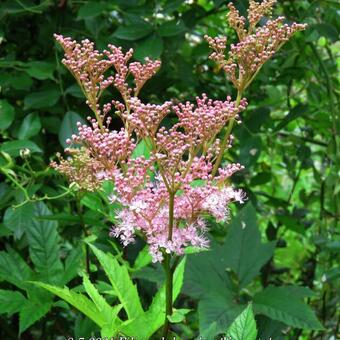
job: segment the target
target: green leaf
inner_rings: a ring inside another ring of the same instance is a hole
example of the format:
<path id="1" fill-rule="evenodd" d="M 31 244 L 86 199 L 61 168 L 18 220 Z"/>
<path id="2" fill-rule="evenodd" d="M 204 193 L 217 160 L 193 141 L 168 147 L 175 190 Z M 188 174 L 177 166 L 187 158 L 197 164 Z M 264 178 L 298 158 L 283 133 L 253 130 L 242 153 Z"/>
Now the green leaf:
<path id="1" fill-rule="evenodd" d="M 247 204 L 232 221 L 224 246 L 225 256 L 226 259 L 225 266 L 230 267 L 238 276 L 240 287 L 245 287 L 259 272 L 261 268 L 273 255 L 275 248 L 275 242 L 272 242 L 264 244 L 261 243 L 261 235 L 257 227 L 256 214 L 255 210 L 251 204 Z"/>
<path id="2" fill-rule="evenodd" d="M 144 139 L 142 140 L 141 140 L 133 151 L 132 156 L 133 159 L 137 158 L 141 156 L 143 156 L 147 159 L 151 158 L 150 157 L 150 149 L 147 145 L 147 143 Z"/>
<path id="3" fill-rule="evenodd" d="M 164 324 L 165 316 L 165 298 L 166 294 L 165 289 L 165 285 L 164 283 L 155 296 L 149 309 L 127 325 L 121 328 L 121 332 L 129 336 L 134 336 L 137 328 L 139 333 L 138 335 L 140 339 L 148 339 Z M 173 288 L 173 302 L 175 301 L 181 290 L 183 283 L 184 272 L 186 260 L 185 256 L 177 267 L 174 273 Z"/>
<path id="4" fill-rule="evenodd" d="M 76 277 L 78 272 L 79 268 L 81 268 L 82 256 L 83 256 L 81 246 L 72 249 L 70 253 L 68 255 L 65 262 L 64 271 L 62 275 L 61 282 L 62 284 L 66 284 L 70 281 L 75 277 Z"/>
<path id="5" fill-rule="evenodd" d="M 106 9 L 107 9 L 107 4 L 103 3 L 93 2 L 87 2 L 79 8 L 77 18 L 78 20 L 81 19 L 92 17 L 95 17 L 99 15 Z"/>
<path id="6" fill-rule="evenodd" d="M 117 260 L 113 257 L 108 254 L 106 254 L 92 245 L 90 243 L 90 246 L 100 263 L 109 279 L 112 286 L 119 300 L 123 304 L 123 308 L 125 309 L 129 319 L 133 319 L 144 313 L 143 309 L 140 302 L 139 297 L 136 286 L 133 283 L 129 275 L 127 267 L 119 264 Z"/>
<path id="7" fill-rule="evenodd" d="M 170 316 L 168 316 L 169 321 L 172 323 L 181 323 L 185 319 L 185 315 L 192 311 L 192 309 L 176 309 L 172 312 L 174 313 Z"/>
<path id="8" fill-rule="evenodd" d="M 67 287 L 62 288 L 40 282 L 31 282 L 38 286 L 43 288 L 56 295 L 70 304 L 76 308 L 85 315 L 98 325 L 99 327 L 103 327 L 106 323 L 104 316 L 100 312 L 94 303 L 81 293 L 78 293 L 68 289 Z"/>
<path id="9" fill-rule="evenodd" d="M 28 139 L 38 134 L 41 128 L 41 122 L 38 114 L 32 113 L 25 117 L 20 127 L 18 134 L 18 139 L 23 140 Z"/>
<path id="10" fill-rule="evenodd" d="M 149 247 L 148 245 L 144 245 L 146 246 L 139 252 L 137 257 L 134 263 L 134 267 L 133 268 L 134 270 L 138 270 L 145 267 L 152 262 L 152 258 L 149 251 Z"/>
<path id="11" fill-rule="evenodd" d="M 14 233 L 15 238 L 20 239 L 24 232 L 27 225 L 31 223 L 31 222 L 34 217 L 34 206 L 30 203 L 21 206 L 17 208 L 10 207 L 5 211 L 4 218 L 4 225 Z"/>
<path id="12" fill-rule="evenodd" d="M 209 339 L 213 339 L 217 334 L 224 333 L 227 328 L 240 313 L 244 307 L 235 303 L 235 297 L 233 293 L 228 290 L 223 291 L 212 291 L 203 295 L 199 302 L 198 309 L 200 334 L 205 337 Z"/>
<path id="13" fill-rule="evenodd" d="M 231 325 L 227 331 L 226 336 L 234 340 L 256 340 L 257 333 L 256 324 L 253 313 L 252 308 L 250 303 L 247 308 L 241 313 Z"/>
<path id="14" fill-rule="evenodd" d="M 41 153 L 43 152 L 41 148 L 37 146 L 34 142 L 27 140 L 17 140 L 13 141 L 8 141 L 3 143 L 0 147 L 0 151 L 6 152 L 7 153 L 11 156 L 16 157 L 20 155 L 20 150 L 24 149 L 28 149 L 33 153 Z"/>
<path id="15" fill-rule="evenodd" d="M 98 195 L 97 193 L 93 193 L 89 192 L 85 194 L 81 200 L 81 204 L 85 206 L 94 211 L 104 211 L 104 207 L 101 199 Z"/>
<path id="16" fill-rule="evenodd" d="M 279 131 L 284 127 L 294 120 L 302 116 L 307 112 L 309 106 L 300 104 L 296 106 L 282 119 L 282 121 L 275 127 L 274 132 L 278 132 Z"/>
<path id="17" fill-rule="evenodd" d="M 59 236 L 57 232 L 57 227 L 58 225 L 55 221 L 39 220 L 39 216 L 51 215 L 50 211 L 44 203 L 39 202 L 34 205 L 35 217 L 28 226 L 27 231 L 27 235 L 29 246 L 30 257 L 35 266 L 36 270 L 39 274 L 39 278 L 50 283 L 58 283 L 63 270 L 63 267 L 59 257 Z"/>
<path id="18" fill-rule="evenodd" d="M 19 312 L 23 305 L 26 301 L 26 299 L 20 292 L 16 291 L 6 290 L 0 289 L 0 314 L 2 314 L 7 313 L 9 316 L 15 313 Z"/>
<path id="19" fill-rule="evenodd" d="M 22 289 L 26 289 L 27 285 L 26 281 L 32 279 L 33 273 L 31 269 L 21 257 L 20 255 L 10 248 L 7 252 L 3 251 L 0 251 L 0 281 L 6 281 Z"/>
<path id="20" fill-rule="evenodd" d="M 152 59 L 158 59 L 161 55 L 163 51 L 163 41 L 161 37 L 157 34 L 153 34 L 149 36 L 139 44 L 138 45 L 135 49 L 134 56 L 137 60 L 144 61 L 145 58 L 148 57 Z"/>
<path id="21" fill-rule="evenodd" d="M 60 97 L 60 91 L 56 89 L 48 89 L 50 90 L 45 90 L 31 93 L 26 96 L 24 100 L 24 108 L 25 110 L 34 109 L 39 109 L 51 107 L 55 105 L 58 101 Z"/>
<path id="22" fill-rule="evenodd" d="M 122 322 L 118 318 L 118 314 L 122 307 L 122 305 L 118 305 L 113 307 L 110 306 L 102 295 L 98 291 L 95 286 L 91 283 L 86 274 L 83 274 L 83 285 L 87 293 L 105 319 L 106 319 L 106 324 L 102 326 L 102 336 L 106 336 L 110 337 L 114 335 L 114 331 L 117 326 L 117 320 L 120 324 Z"/>
<path id="23" fill-rule="evenodd" d="M 0 100 L 0 129 L 6 130 L 12 123 L 15 117 L 15 110 L 13 106 L 6 100 Z"/>
<path id="24" fill-rule="evenodd" d="M 129 25 L 120 25 L 114 33 L 113 36 L 120 39 L 124 40 L 128 40 L 131 41 L 140 39 L 150 34 L 153 30 L 153 28 L 150 23 L 136 16 L 129 15 L 128 17 Z"/>
<path id="25" fill-rule="evenodd" d="M 163 23 L 158 29 L 158 33 L 163 37 L 168 37 L 175 36 L 179 34 L 184 33 L 187 29 L 187 28 L 184 23 L 183 20 L 179 19 L 180 20 L 173 20 Z"/>
<path id="26" fill-rule="evenodd" d="M 47 314 L 50 309 L 52 305 L 50 302 L 43 302 L 39 303 L 35 302 L 32 302 L 28 300 L 22 307 L 19 313 L 19 334 L 23 333 L 23 332 L 37 321 Z"/>
<path id="27" fill-rule="evenodd" d="M 28 68 L 24 70 L 32 77 L 41 80 L 49 79 L 54 80 L 54 76 L 53 75 L 55 68 L 55 64 L 43 61 L 32 61 L 27 63 L 26 63 L 25 67 L 27 67 Z"/>
<path id="28" fill-rule="evenodd" d="M 305 303 L 301 301 L 301 294 L 306 294 L 307 292 L 300 289 L 296 289 L 292 287 L 277 287 L 270 285 L 263 291 L 255 295 L 253 300 L 254 304 L 254 309 L 256 313 L 264 315 L 272 319 L 285 323 L 286 325 L 298 328 L 309 329 L 322 330 L 323 328 L 313 312 Z"/>
<path id="29" fill-rule="evenodd" d="M 72 111 L 68 111 L 65 115 L 62 121 L 59 131 L 59 140 L 60 144 L 65 148 L 69 146 L 66 143 L 66 139 L 71 138 L 72 134 L 78 134 L 77 122 L 78 123 L 79 121 L 82 125 L 87 123 L 86 122 L 78 113 Z"/>

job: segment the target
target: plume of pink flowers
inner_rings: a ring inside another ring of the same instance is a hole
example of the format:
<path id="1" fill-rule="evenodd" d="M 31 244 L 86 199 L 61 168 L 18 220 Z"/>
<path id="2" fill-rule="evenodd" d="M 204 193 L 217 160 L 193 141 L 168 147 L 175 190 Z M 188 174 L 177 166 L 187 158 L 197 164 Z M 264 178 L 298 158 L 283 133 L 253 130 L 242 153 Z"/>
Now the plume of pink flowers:
<path id="1" fill-rule="evenodd" d="M 261 4 L 251 0 L 248 15 L 248 28 L 246 18 L 242 17 L 231 3 L 228 17 L 229 23 L 238 33 L 239 43 L 230 46 L 229 58 L 225 60 L 226 38 L 214 38 L 206 37 L 213 51 L 210 58 L 218 62 L 225 71 L 238 91 L 237 99 L 233 102 L 230 96 L 223 100 L 211 100 L 204 94 L 193 103 L 188 102 L 175 104 L 169 101 L 161 104 L 143 103 L 138 96 L 144 85 L 160 69 L 160 62 L 146 58 L 144 63 L 130 61 L 133 56 L 133 49 L 124 54 L 121 48 L 110 44 L 102 53 L 95 49 L 92 42 L 84 40 L 80 43 L 60 35 L 54 36 L 65 51 L 64 64 L 72 73 L 86 96 L 88 105 L 96 117 L 88 119 L 91 125 L 78 125 L 78 134 L 71 137 L 67 142 L 70 146 L 65 151 L 71 156 L 67 159 L 59 158 L 59 162 L 53 162 L 52 166 L 68 177 L 70 181 L 78 183 L 81 189 L 93 191 L 100 190 L 101 184 L 107 180 L 113 181 L 115 189 L 109 197 L 111 203 L 118 202 L 120 207 L 116 215 L 117 224 L 112 227 L 110 234 L 120 239 L 124 246 L 134 241 L 136 235 L 143 237 L 148 244 L 153 260 L 161 262 L 166 254 L 182 254 L 187 246 L 208 247 L 205 217 L 212 216 L 218 221 L 226 221 L 229 216 L 229 205 L 233 202 L 244 203 L 245 193 L 232 187 L 229 178 L 243 167 L 239 164 L 221 164 L 224 150 L 232 146 L 233 137 L 230 133 L 234 121 L 239 122 L 239 115 L 247 107 L 247 101 L 242 98 L 242 93 L 263 65 L 296 31 L 304 29 L 304 25 L 294 24 L 288 26 L 282 17 L 267 21 L 264 26 L 256 27 L 262 16 L 271 14 L 275 0 L 264 0 Z M 121 98 L 101 105 L 100 99 L 103 91 L 110 86 L 115 86 Z M 123 128 L 119 131 L 111 131 L 108 127 L 112 118 L 109 114 L 113 111 L 123 121 Z M 150 157 L 134 156 L 134 150 L 141 141 L 149 150 Z M 170 129 L 162 126 L 163 119 L 171 112 L 176 118 L 176 122 Z M 225 125 L 229 127 L 222 142 L 218 137 Z"/>

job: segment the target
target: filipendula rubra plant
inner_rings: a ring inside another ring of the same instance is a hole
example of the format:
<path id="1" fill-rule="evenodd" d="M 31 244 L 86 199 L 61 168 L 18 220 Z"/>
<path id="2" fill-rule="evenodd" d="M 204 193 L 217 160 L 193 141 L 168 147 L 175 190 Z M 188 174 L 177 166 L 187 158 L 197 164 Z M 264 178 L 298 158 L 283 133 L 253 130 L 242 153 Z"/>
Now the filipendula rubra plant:
<path id="1" fill-rule="evenodd" d="M 227 59 L 225 55 L 227 41 L 225 37 L 205 37 L 213 51 L 210 56 L 225 72 L 237 91 L 237 96 L 234 102 L 229 95 L 225 100 L 211 100 L 204 94 L 197 98 L 195 103 L 182 103 L 174 105 L 171 101 L 158 105 L 143 103 L 138 97 L 143 85 L 160 69 L 160 61 L 145 60 L 145 64 L 130 61 L 133 55 L 132 48 L 125 54 L 120 47 L 109 45 L 107 50 L 99 53 L 88 39 L 80 43 L 60 35 L 54 36 L 65 51 L 63 63 L 73 74 L 87 99 L 86 103 L 94 113 L 94 118 L 89 117 L 90 126 L 78 123 L 78 133 L 66 142 L 71 146 L 64 151 L 72 157 L 65 159 L 59 156 L 59 163 L 53 162 L 52 166 L 65 175 L 82 189 L 92 191 L 100 190 L 102 181 L 113 181 L 115 190 L 108 198 L 121 206 L 117 214 L 117 224 L 113 226 L 110 235 L 119 238 L 125 247 L 134 240 L 137 235 L 145 239 L 154 262 L 161 262 L 165 268 L 166 284 L 165 316 L 163 335 L 166 339 L 170 326 L 169 316 L 173 314 L 173 274 L 187 246 L 207 248 L 205 215 L 211 215 L 218 221 L 226 221 L 228 217 L 228 205 L 233 202 L 244 203 L 245 193 L 230 186 L 229 177 L 243 167 L 239 164 L 222 164 L 224 152 L 231 147 L 233 137 L 231 133 L 234 122 L 240 122 L 239 115 L 248 106 L 243 94 L 263 65 L 295 32 L 304 29 L 305 25 L 294 23 L 290 26 L 284 23 L 284 17 L 267 20 L 263 26 L 257 26 L 260 20 L 271 14 L 275 0 L 265 0 L 261 3 L 250 0 L 247 19 L 240 15 L 236 8 L 230 3 L 227 18 L 231 27 L 235 29 L 239 40 L 237 44 L 231 44 Z M 113 86 L 119 91 L 121 98 L 102 105 L 100 96 L 108 86 Z M 133 151 L 142 140 L 150 151 L 150 158 L 133 156 Z M 109 126 L 112 119 L 111 114 L 115 114 L 123 121 L 123 127 L 118 131 L 110 131 Z M 176 114 L 177 122 L 169 129 L 162 126 L 163 119 L 170 113 Z M 218 135 L 226 127 L 224 135 L 221 140 Z M 132 79 L 135 85 L 130 85 Z"/>

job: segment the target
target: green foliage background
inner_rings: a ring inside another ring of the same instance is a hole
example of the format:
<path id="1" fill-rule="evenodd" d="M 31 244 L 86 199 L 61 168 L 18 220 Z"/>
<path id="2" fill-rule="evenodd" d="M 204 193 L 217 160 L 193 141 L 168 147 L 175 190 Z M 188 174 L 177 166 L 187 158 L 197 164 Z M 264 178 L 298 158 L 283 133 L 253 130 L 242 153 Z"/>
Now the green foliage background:
<path id="1" fill-rule="evenodd" d="M 163 60 L 161 70 L 146 86 L 141 94 L 144 100 L 159 102 L 173 98 L 190 101 L 203 92 L 214 98 L 236 95 L 224 76 L 208 58 L 209 49 L 202 35 L 227 35 L 230 43 L 236 38 L 226 25 L 226 1 L 131 0 L 99 1 L 6 0 L 0 3 L 0 208 L 2 219 L 0 226 L 0 337 L 15 339 L 20 332 L 23 339 L 53 339 L 64 336 L 87 336 L 98 332 L 95 324 L 47 292 L 27 282 L 34 280 L 56 285 L 82 288 L 78 274 L 87 266 L 99 292 L 106 292 L 110 288 L 98 264 L 83 240 L 92 240 L 98 247 L 132 263 L 143 245 L 139 243 L 124 250 L 108 236 L 108 229 L 114 218 L 114 209 L 109 210 L 105 204 L 105 195 L 83 194 L 63 195 L 67 182 L 47 166 L 58 151 L 62 152 L 66 138 L 74 132 L 76 122 L 85 120 L 90 113 L 74 80 L 60 62 L 62 55 L 53 38 L 53 33 L 59 33 L 76 39 L 89 38 L 102 50 L 109 43 L 135 49 L 135 59 L 142 60 L 147 56 Z M 274 14 L 284 14 L 289 21 L 309 23 L 308 30 L 296 35 L 263 69 L 246 94 L 250 104 L 242 118 L 243 123 L 234 130 L 235 144 L 227 161 L 234 160 L 246 165 L 245 171 L 233 177 L 235 184 L 247 192 L 249 204 L 241 210 L 234 208 L 232 221 L 228 226 L 211 222 L 212 251 L 188 256 L 182 292 L 176 306 L 196 310 L 186 316 L 186 322 L 175 329 L 180 338 L 191 339 L 200 334 L 210 338 L 225 331 L 242 311 L 247 301 L 252 301 L 260 339 L 327 339 L 337 335 L 339 324 L 336 289 L 339 285 L 339 199 L 340 187 L 338 179 L 339 145 L 338 127 L 339 99 L 339 2 L 331 0 L 279 1 Z M 143 305 L 148 305 L 163 277 L 160 267 L 140 265 L 142 269 L 134 266 L 133 276 L 141 292 Z M 46 195 L 57 199 L 26 203 L 16 209 L 12 207 L 33 196 L 42 198 Z M 242 14 L 247 7 L 247 0 L 234 0 Z M 107 91 L 107 99 L 116 95 Z"/>

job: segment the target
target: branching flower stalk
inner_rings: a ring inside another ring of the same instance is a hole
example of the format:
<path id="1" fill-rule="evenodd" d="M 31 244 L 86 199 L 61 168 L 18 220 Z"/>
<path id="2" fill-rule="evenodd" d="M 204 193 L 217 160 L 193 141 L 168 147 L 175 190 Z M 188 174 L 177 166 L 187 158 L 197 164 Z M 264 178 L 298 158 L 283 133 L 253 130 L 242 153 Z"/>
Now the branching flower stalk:
<path id="1" fill-rule="evenodd" d="M 64 174 L 81 189 L 91 191 L 101 190 L 102 183 L 107 180 L 114 182 L 114 190 L 109 197 L 110 202 L 120 206 L 116 214 L 118 223 L 112 228 L 110 235 L 119 238 L 124 247 L 133 242 L 136 235 L 141 235 L 148 245 L 153 262 L 162 262 L 166 277 L 166 303 L 163 336 L 167 337 L 171 325 L 168 318 L 173 312 L 173 273 L 185 250 L 189 246 L 204 248 L 208 247 L 208 241 L 205 235 L 207 231 L 205 216 L 210 215 L 218 221 L 227 221 L 229 217 L 228 205 L 233 202 L 244 203 L 245 193 L 230 186 L 229 178 L 244 167 L 238 163 L 222 165 L 223 153 L 232 146 L 233 137 L 231 133 L 234 123 L 240 123 L 239 114 L 247 107 L 247 100 L 241 97 L 263 65 L 296 31 L 305 29 L 305 25 L 293 24 L 289 26 L 283 23 L 284 18 L 270 19 L 262 26 L 257 26 L 260 19 L 271 13 L 275 0 L 266 0 L 261 3 L 250 1 L 247 21 L 231 3 L 228 17 L 229 25 L 235 29 L 239 40 L 238 44 L 231 44 L 228 58 L 225 57 L 227 39 L 223 37 L 205 37 L 213 51 L 210 56 L 225 72 L 237 90 L 237 97 L 234 102 L 229 95 L 225 100 L 211 100 L 204 94 L 196 99 L 196 103 L 185 102 L 176 105 L 169 101 L 162 104 L 145 104 L 138 97 L 143 85 L 159 70 L 160 62 L 146 58 L 144 64 L 130 61 L 133 55 L 132 48 L 125 55 L 121 48 L 110 44 L 103 52 L 96 51 L 92 42 L 84 40 L 80 43 L 60 35 L 54 35 L 65 51 L 64 64 L 73 74 L 87 99 L 87 103 L 96 118 L 87 117 L 90 125 L 78 124 L 78 133 L 66 141 L 71 146 L 64 151 L 70 155 L 66 160 L 59 155 L 59 162 L 53 162 L 52 166 Z M 100 99 L 104 90 L 112 85 L 119 91 L 121 99 L 102 104 Z M 120 131 L 110 131 L 109 126 L 112 119 L 111 110 L 121 119 L 124 126 Z M 135 156 L 133 151 L 139 143 L 145 143 L 150 152 L 150 157 Z M 177 122 L 169 129 L 162 125 L 164 119 L 171 111 L 177 116 Z M 226 126 L 226 131 L 221 141 L 218 136 Z"/>

